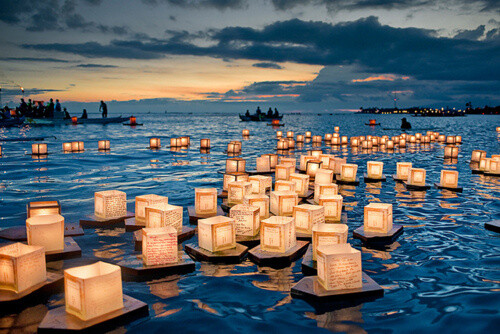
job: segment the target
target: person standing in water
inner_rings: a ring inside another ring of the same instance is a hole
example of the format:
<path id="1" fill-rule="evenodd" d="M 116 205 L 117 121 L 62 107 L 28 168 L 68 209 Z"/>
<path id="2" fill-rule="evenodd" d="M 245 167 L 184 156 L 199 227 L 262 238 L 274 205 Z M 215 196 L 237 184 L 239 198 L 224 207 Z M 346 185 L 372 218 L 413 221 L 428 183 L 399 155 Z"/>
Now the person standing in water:
<path id="1" fill-rule="evenodd" d="M 107 106 L 104 102 L 104 101 L 101 100 L 101 103 L 99 109 L 100 113 L 102 110 L 102 118 L 107 118 Z"/>

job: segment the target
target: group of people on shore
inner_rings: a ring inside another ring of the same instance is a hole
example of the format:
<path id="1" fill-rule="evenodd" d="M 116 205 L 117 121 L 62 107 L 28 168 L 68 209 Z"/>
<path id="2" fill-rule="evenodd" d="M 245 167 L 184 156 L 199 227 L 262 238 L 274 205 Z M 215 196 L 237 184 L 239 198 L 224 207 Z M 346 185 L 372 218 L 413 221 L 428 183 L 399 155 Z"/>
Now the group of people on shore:
<path id="1" fill-rule="evenodd" d="M 0 110 L 0 119 L 9 119 L 13 117 L 22 118 L 20 117 L 41 118 L 54 118 L 58 114 L 62 114 L 64 119 L 71 119 L 71 116 L 67 110 L 67 108 L 62 108 L 60 101 L 57 98 L 55 104 L 52 98 L 50 100 L 45 106 L 42 101 L 33 101 L 29 98 L 27 103 L 22 97 L 19 106 L 15 108 L 15 112 L 12 112 L 10 108 L 6 105 L 3 109 Z M 102 118 L 107 118 L 107 106 L 105 102 L 101 100 L 99 110 L 102 114 Z M 83 109 L 80 119 L 87 119 L 88 115 L 86 109 Z"/>

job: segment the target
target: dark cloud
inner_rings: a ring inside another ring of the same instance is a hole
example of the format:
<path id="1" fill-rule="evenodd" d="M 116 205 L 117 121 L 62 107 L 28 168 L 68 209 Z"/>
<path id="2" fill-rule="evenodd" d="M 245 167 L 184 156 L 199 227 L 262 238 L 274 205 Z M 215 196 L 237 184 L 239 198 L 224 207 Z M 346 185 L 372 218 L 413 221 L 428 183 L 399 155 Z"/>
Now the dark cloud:
<path id="1" fill-rule="evenodd" d="M 62 59 L 52 58 L 44 58 L 24 57 L 3 57 L 5 58 L 0 58 L 0 61 L 12 61 L 31 62 L 50 62 L 65 63 L 69 63 L 70 61 Z"/>
<path id="2" fill-rule="evenodd" d="M 276 63 L 268 62 L 259 62 L 261 63 L 256 63 L 252 65 L 254 67 L 270 69 L 283 69 L 283 67 Z"/>
<path id="3" fill-rule="evenodd" d="M 236 9 L 240 9 L 245 8 L 249 5 L 247 0 L 141 0 L 145 3 L 149 5 L 157 5 L 161 3 L 165 3 L 171 5 L 187 8 L 197 8 L 201 7 L 219 9 L 217 10 Z"/>
<path id="4" fill-rule="evenodd" d="M 483 36 L 485 32 L 485 25 L 481 25 L 476 28 L 477 29 L 467 30 L 459 30 L 457 34 L 456 34 L 454 38 L 458 39 L 462 39 L 477 40 Z"/>
<path id="5" fill-rule="evenodd" d="M 75 66 L 75 67 L 84 68 L 116 68 L 120 66 L 112 65 L 94 64 L 80 64 Z"/>

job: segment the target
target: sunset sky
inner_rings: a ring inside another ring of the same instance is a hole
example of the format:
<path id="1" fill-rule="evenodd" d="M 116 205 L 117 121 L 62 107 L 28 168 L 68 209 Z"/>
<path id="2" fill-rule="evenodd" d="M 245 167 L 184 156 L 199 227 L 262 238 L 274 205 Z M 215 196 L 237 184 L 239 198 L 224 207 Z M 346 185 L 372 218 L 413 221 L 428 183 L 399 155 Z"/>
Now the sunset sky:
<path id="1" fill-rule="evenodd" d="M 474 106 L 499 105 L 500 77 L 500 0 L 349 0 L 345 1 L 323 0 L 115 0 L 0 0 L 0 81 L 3 102 L 13 107 L 22 96 L 20 86 L 25 88 L 25 97 L 37 99 L 60 98 L 67 106 L 80 107 L 87 104 L 70 102 L 122 101 L 120 105 L 143 103 L 153 111 L 174 107 L 187 110 L 205 105 L 211 110 L 232 108 L 238 110 L 271 105 L 290 110 L 346 111 L 370 106 L 391 107 L 395 92 L 400 106 L 442 106 L 464 107 L 469 100 Z"/>

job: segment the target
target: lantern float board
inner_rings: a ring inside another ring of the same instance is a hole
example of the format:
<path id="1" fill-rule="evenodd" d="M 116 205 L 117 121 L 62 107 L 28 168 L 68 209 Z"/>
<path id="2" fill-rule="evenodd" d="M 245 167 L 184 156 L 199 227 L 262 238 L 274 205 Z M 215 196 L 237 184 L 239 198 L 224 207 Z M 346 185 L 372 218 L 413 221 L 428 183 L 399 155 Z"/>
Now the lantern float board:
<path id="1" fill-rule="evenodd" d="M 151 228 L 142 228 L 142 255 L 143 263 L 147 266 L 155 266 L 176 263 L 178 262 L 178 243 L 177 232 L 175 228 L 171 226 L 165 226 L 167 227 Z"/>
<path id="2" fill-rule="evenodd" d="M 295 192 L 287 191 L 282 192 L 272 191 L 270 198 L 270 212 L 278 216 L 293 216 L 293 207 L 298 204 L 298 196 Z"/>
<path id="3" fill-rule="evenodd" d="M 98 141 L 98 150 L 110 150 L 110 141 L 108 140 L 102 140 Z"/>
<path id="4" fill-rule="evenodd" d="M 62 144 L 62 145 L 63 152 L 70 153 L 68 152 L 72 152 L 72 146 L 71 142 L 66 142 Z"/>
<path id="5" fill-rule="evenodd" d="M 296 166 L 296 159 L 292 158 L 286 158 L 280 157 L 279 162 L 280 165 L 286 165 L 293 166 L 294 170 Z"/>
<path id="6" fill-rule="evenodd" d="M 262 251 L 284 253 L 292 248 L 296 245 L 295 225 L 293 217 L 272 216 L 272 217 L 261 221 L 261 232 L 260 247 Z"/>
<path id="7" fill-rule="evenodd" d="M 444 158 L 457 158 L 458 156 L 458 147 L 454 145 L 446 145 L 444 149 Z"/>
<path id="8" fill-rule="evenodd" d="M 369 179 L 381 179 L 383 176 L 383 162 L 377 161 L 368 161 L 367 164 L 367 175 Z"/>
<path id="9" fill-rule="evenodd" d="M 338 185 L 333 183 L 328 183 L 324 184 L 315 184 L 314 189 L 314 201 L 315 203 L 319 203 L 319 196 L 324 195 L 337 195 L 338 193 Z"/>
<path id="10" fill-rule="evenodd" d="M 342 181 L 351 182 L 355 182 L 356 180 L 356 175 L 358 166 L 355 164 L 345 164 L 341 165 L 341 179 Z"/>
<path id="11" fill-rule="evenodd" d="M 147 194 L 149 195 L 136 196 L 135 201 L 135 220 L 137 224 L 141 225 L 145 225 L 146 221 L 146 216 L 145 207 L 160 204 L 168 204 L 168 197 L 152 194 Z"/>
<path id="12" fill-rule="evenodd" d="M 450 188 L 458 188 L 458 175 L 459 175 L 458 171 L 450 170 L 443 170 L 441 171 L 440 180 L 440 186 Z"/>
<path id="13" fill-rule="evenodd" d="M 123 299 L 121 273 L 121 267 L 100 261 L 90 265 L 71 268 L 64 271 L 65 293 L 66 312 L 86 321 L 117 310 L 123 308 Z"/>
<path id="14" fill-rule="evenodd" d="M 171 226 L 175 228 L 178 234 L 182 234 L 183 212 L 183 207 L 167 204 L 157 204 L 149 206 L 145 207 L 146 228 L 155 228 L 162 227 Z"/>
<path id="15" fill-rule="evenodd" d="M 226 191 L 228 190 L 228 185 L 230 182 L 239 181 L 248 181 L 249 179 L 249 175 L 246 173 L 225 173 L 223 176 L 223 190 Z"/>
<path id="16" fill-rule="evenodd" d="M 276 165 L 275 172 L 275 180 L 289 180 L 290 174 L 294 172 L 295 171 L 295 167 L 288 165 Z"/>
<path id="17" fill-rule="evenodd" d="M 472 153 L 471 158 L 471 162 L 475 162 L 477 163 L 479 162 L 481 158 L 486 157 L 486 151 L 482 150 L 474 150 Z"/>
<path id="18" fill-rule="evenodd" d="M 266 192 L 271 190 L 272 186 L 272 177 L 268 176 L 257 175 L 253 175 L 248 178 L 248 181 L 251 183 L 252 187 L 252 193 L 255 194 L 265 194 Z"/>
<path id="19" fill-rule="evenodd" d="M 221 216 L 217 216 L 205 219 L 200 219 L 198 222 L 198 235 L 199 247 L 212 252 L 221 251 L 234 248 L 236 247 L 235 236 L 235 222 L 232 218 Z"/>
<path id="20" fill-rule="evenodd" d="M 410 162 L 397 162 L 397 172 L 396 176 L 398 180 L 401 180 L 406 181 L 408 178 L 410 169 L 412 168 L 412 163 Z"/>
<path id="21" fill-rule="evenodd" d="M 211 147 L 210 139 L 206 138 L 204 138 L 200 140 L 200 148 L 203 149 L 210 149 Z"/>
<path id="22" fill-rule="evenodd" d="M 257 172 L 269 172 L 271 171 L 270 162 L 269 158 L 267 157 L 257 157 L 256 160 L 256 168 Z"/>
<path id="23" fill-rule="evenodd" d="M 317 248 L 320 246 L 326 246 L 336 244 L 343 244 L 347 243 L 348 231 L 348 226 L 345 224 L 329 224 L 323 223 L 312 226 L 312 258 L 315 262 L 317 258 Z"/>
<path id="24" fill-rule="evenodd" d="M 59 252 L 64 250 L 64 217 L 57 214 L 55 215 L 41 215 L 29 218 L 26 220 L 27 240 L 29 245 L 43 246 L 46 252 Z"/>
<path id="25" fill-rule="evenodd" d="M 321 169 L 322 163 L 322 161 L 320 160 L 308 160 L 306 164 L 306 174 L 313 178 L 315 177 L 317 170 Z"/>
<path id="26" fill-rule="evenodd" d="M 393 223 L 392 204 L 380 203 L 371 203 L 364 207 L 364 232 L 370 232 L 386 234 L 393 229 Z"/>
<path id="27" fill-rule="evenodd" d="M 291 191 L 295 192 L 295 182 L 290 181 L 278 180 L 275 183 L 274 191 Z"/>
<path id="28" fill-rule="evenodd" d="M 409 171 L 408 179 L 407 183 L 410 185 L 417 186 L 425 186 L 426 176 L 426 171 L 425 169 L 417 168 L 411 168 Z"/>
<path id="29" fill-rule="evenodd" d="M 260 156 L 263 157 L 267 157 L 269 159 L 270 163 L 270 165 L 271 169 L 275 168 L 278 163 L 278 155 L 274 154 L 264 154 Z"/>
<path id="30" fill-rule="evenodd" d="M 37 285 L 46 281 L 46 267 L 45 250 L 43 246 L 31 246 L 20 243 L 13 243 L 0 248 L 0 290 L 9 290 L 17 293 L 21 293 Z"/>
<path id="31" fill-rule="evenodd" d="M 316 173 L 314 183 L 317 184 L 329 184 L 333 182 L 333 179 L 334 175 L 333 170 L 325 169 L 321 169 L 318 169 Z"/>
<path id="32" fill-rule="evenodd" d="M 318 204 L 324 207 L 324 214 L 326 222 L 340 222 L 342 217 L 343 196 L 339 195 L 320 195 L 319 198 L 319 202 Z"/>
<path id="33" fill-rule="evenodd" d="M 233 181 L 235 182 L 230 182 L 228 185 L 228 203 L 229 205 L 236 204 L 242 204 L 243 202 L 244 196 L 251 194 L 252 194 L 252 185 L 250 182 L 242 181 Z"/>
<path id="34" fill-rule="evenodd" d="M 259 233 L 260 225 L 260 208 L 257 206 L 253 206 L 240 204 L 233 206 L 230 210 L 229 217 L 234 219 L 235 225 L 235 234 L 241 236 L 254 236 Z"/>
<path id="35" fill-rule="evenodd" d="M 324 223 L 325 219 L 324 210 L 324 206 L 305 204 L 301 204 L 303 205 L 298 205 L 293 208 L 293 216 L 295 223 L 296 232 L 304 233 L 310 235 L 312 232 L 312 228 L 317 224 Z"/>
<path id="36" fill-rule="evenodd" d="M 34 143 L 36 144 L 32 144 L 32 155 L 44 155 L 48 154 L 47 144 L 41 143 Z"/>
<path id="37" fill-rule="evenodd" d="M 299 168 L 300 170 L 305 172 L 306 170 L 307 161 L 312 160 L 316 160 L 316 158 L 312 156 L 308 155 L 301 155 L 300 157 Z"/>
<path id="38" fill-rule="evenodd" d="M 265 219 L 269 217 L 270 205 L 270 203 L 269 196 L 262 194 L 253 194 L 249 195 L 244 196 L 244 204 L 247 205 L 255 206 L 259 207 L 259 211 L 260 217 L 261 219 Z"/>
<path id="39" fill-rule="evenodd" d="M 59 201 L 39 201 L 35 202 L 29 202 L 27 205 L 27 218 L 29 218 L 41 215 L 52 215 L 61 214 L 61 209 Z"/>
<path id="40" fill-rule="evenodd" d="M 362 288 L 362 277 L 361 252 L 351 247 L 351 245 L 346 243 L 347 244 L 339 244 L 324 246 L 319 246 L 317 249 L 317 264 L 318 282 L 327 290 L 334 290 L 357 289 Z"/>
<path id="41" fill-rule="evenodd" d="M 160 138 L 150 138 L 150 148 L 156 149 L 161 147 L 161 142 Z"/>
<path id="42" fill-rule="evenodd" d="M 195 188 L 195 213 L 198 215 L 217 215 L 217 188 Z"/>
<path id="43" fill-rule="evenodd" d="M 95 192 L 94 196 L 95 204 L 95 215 L 99 218 L 107 219 L 111 219 L 123 217 L 127 215 L 126 202 L 126 193 L 121 191 L 115 190 L 109 190 L 107 191 Z"/>
<path id="44" fill-rule="evenodd" d="M 306 196 L 309 189 L 309 176 L 307 175 L 295 173 L 291 173 L 289 179 L 291 182 L 295 182 L 295 191 L 300 197 L 304 197 Z"/>

